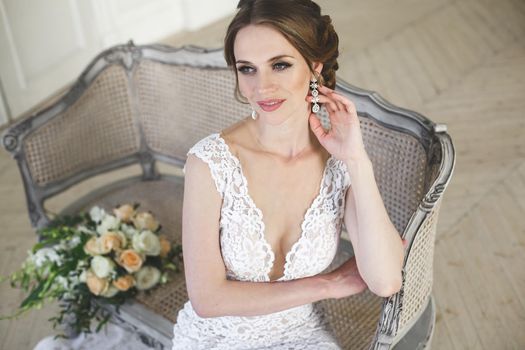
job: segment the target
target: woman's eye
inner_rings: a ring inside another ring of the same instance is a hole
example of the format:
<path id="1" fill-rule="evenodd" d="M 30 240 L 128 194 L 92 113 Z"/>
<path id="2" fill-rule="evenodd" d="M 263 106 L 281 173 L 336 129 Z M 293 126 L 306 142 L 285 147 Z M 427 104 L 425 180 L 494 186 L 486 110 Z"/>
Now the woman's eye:
<path id="1" fill-rule="evenodd" d="M 283 70 L 291 66 L 291 64 L 284 62 L 279 62 L 275 64 L 274 63 L 274 68 L 278 70 Z"/>
<path id="2" fill-rule="evenodd" d="M 255 70 L 251 67 L 247 66 L 240 66 L 238 69 L 238 71 L 244 74 L 252 73 Z"/>

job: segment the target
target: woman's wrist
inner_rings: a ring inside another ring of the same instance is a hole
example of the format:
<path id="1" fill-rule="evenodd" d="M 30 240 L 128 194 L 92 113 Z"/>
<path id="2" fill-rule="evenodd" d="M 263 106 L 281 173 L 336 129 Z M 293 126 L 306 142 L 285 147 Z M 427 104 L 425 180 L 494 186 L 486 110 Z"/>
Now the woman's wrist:
<path id="1" fill-rule="evenodd" d="M 333 298 L 332 294 L 332 290 L 331 286 L 332 286 L 330 273 L 324 273 L 326 274 L 321 274 L 311 277 L 316 280 L 315 281 L 319 291 L 320 291 L 320 299 L 318 300 L 330 299 L 328 298 Z"/>
<path id="2" fill-rule="evenodd" d="M 365 154 L 344 160 L 346 166 L 351 175 L 354 171 L 365 168 L 372 167 L 372 163 L 370 159 L 366 153 Z"/>

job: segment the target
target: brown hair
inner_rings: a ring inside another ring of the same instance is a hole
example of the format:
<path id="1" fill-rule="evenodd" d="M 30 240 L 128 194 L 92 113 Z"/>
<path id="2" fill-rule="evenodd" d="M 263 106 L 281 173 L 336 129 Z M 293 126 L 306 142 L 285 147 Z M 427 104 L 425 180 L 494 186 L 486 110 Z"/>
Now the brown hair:
<path id="1" fill-rule="evenodd" d="M 334 88 L 336 80 L 335 71 L 339 68 L 337 58 L 339 54 L 338 47 L 339 40 L 333 26 L 331 18 L 327 15 L 321 15 L 321 8 L 311 0 L 240 0 L 237 6 L 238 11 L 228 27 L 224 42 L 224 54 L 227 64 L 235 71 L 236 81 L 235 99 L 244 102 L 238 86 L 237 73 L 235 66 L 234 44 L 236 36 L 240 29 L 251 24 L 267 25 L 279 31 L 301 54 L 307 63 L 312 73 L 312 62 L 323 62 L 323 68 L 321 74 L 318 78 L 319 83 L 330 88 Z"/>

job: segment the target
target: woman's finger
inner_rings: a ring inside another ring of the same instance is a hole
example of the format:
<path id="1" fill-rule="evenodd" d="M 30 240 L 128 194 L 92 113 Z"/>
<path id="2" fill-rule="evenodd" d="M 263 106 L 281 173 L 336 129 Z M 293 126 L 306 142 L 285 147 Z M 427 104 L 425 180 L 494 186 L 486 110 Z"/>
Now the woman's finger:
<path id="1" fill-rule="evenodd" d="M 335 104 L 335 100 L 328 97 L 329 96 L 322 95 L 318 95 L 318 102 L 321 103 L 326 104 L 330 103 L 335 108 L 338 106 Z M 313 102 L 313 98 L 312 96 L 308 96 L 308 100 L 309 102 Z"/>
<path id="2" fill-rule="evenodd" d="M 319 90 L 325 94 L 331 94 L 336 92 L 336 91 L 325 86 L 321 86 L 321 84 L 318 88 Z"/>
<path id="3" fill-rule="evenodd" d="M 334 115 L 336 113 L 340 111 L 346 111 L 346 107 L 340 102 L 336 100 L 323 95 L 319 95 L 319 102 L 324 104 L 326 108 L 330 115 Z M 310 101 L 312 100 L 311 98 Z"/>
<path id="4" fill-rule="evenodd" d="M 331 96 L 329 97 L 342 103 L 347 107 L 348 107 L 350 112 L 355 110 L 355 105 L 347 98 L 343 95 L 336 91 L 325 86 L 320 86 L 319 89 L 323 94 Z"/>
<path id="5" fill-rule="evenodd" d="M 337 94 L 331 94 L 331 98 L 343 104 L 346 108 L 348 112 L 352 113 L 356 113 L 356 109 L 354 104 L 344 96 Z"/>
<path id="6" fill-rule="evenodd" d="M 320 121 L 314 113 L 311 113 L 309 119 L 310 126 L 314 134 L 320 141 L 326 137 L 326 132 L 323 127 Z"/>
<path id="7" fill-rule="evenodd" d="M 335 100 L 329 98 L 323 95 L 318 95 L 317 98 L 318 101 L 316 102 L 324 104 L 328 111 L 329 112 L 333 113 L 338 111 L 339 110 L 338 106 L 335 101 Z M 313 97 L 310 97 L 309 101 L 312 102 L 313 102 Z"/>
<path id="8" fill-rule="evenodd" d="M 345 105 L 341 102 L 336 99 L 333 99 L 334 103 L 337 105 L 338 109 L 338 110 L 343 111 L 347 111 Z"/>
<path id="9" fill-rule="evenodd" d="M 335 113 L 338 112 L 338 108 L 336 104 L 333 102 L 332 101 L 324 103 L 324 105 L 327 110 L 330 116 L 331 115 Z"/>

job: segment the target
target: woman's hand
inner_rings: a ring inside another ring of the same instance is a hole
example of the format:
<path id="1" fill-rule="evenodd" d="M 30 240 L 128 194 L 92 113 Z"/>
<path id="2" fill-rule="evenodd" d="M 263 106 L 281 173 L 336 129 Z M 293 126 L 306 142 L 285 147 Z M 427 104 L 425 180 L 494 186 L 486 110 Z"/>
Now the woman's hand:
<path id="1" fill-rule="evenodd" d="M 328 281 L 328 298 L 335 298 L 337 299 L 360 293 L 367 289 L 367 285 L 361 277 L 358 271 L 355 257 L 352 257 L 335 270 L 322 276 Z"/>
<path id="2" fill-rule="evenodd" d="M 314 113 L 310 114 L 309 119 L 310 127 L 323 147 L 332 155 L 336 158 L 343 161 L 354 161 L 368 158 L 363 143 L 360 125 L 355 106 L 350 100 L 333 90 L 323 86 L 319 86 L 319 102 L 324 104 L 328 112 L 331 125 L 331 129 L 326 133 L 319 120 Z M 308 102 L 312 102 L 313 96 L 309 95 L 305 98 Z"/>

